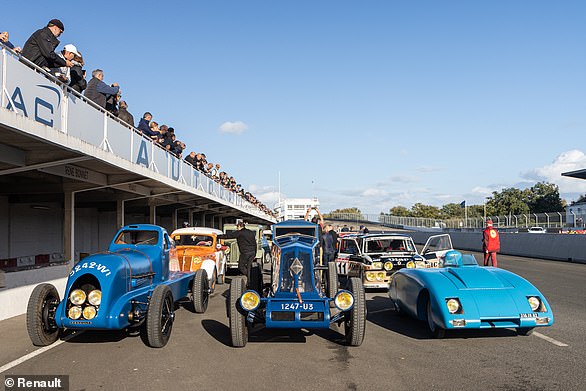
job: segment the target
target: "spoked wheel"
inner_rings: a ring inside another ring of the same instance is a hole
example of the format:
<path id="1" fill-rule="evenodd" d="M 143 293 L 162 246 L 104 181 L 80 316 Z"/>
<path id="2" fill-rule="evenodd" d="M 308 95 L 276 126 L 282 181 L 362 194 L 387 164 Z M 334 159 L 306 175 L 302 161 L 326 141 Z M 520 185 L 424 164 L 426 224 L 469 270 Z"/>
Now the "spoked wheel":
<path id="1" fill-rule="evenodd" d="M 359 278 L 354 277 L 350 278 L 349 285 L 350 290 L 354 298 L 354 305 L 351 310 L 348 311 L 345 318 L 345 331 L 346 343 L 351 346 L 360 346 L 364 339 L 366 323 L 366 305 L 364 288 L 362 282 Z"/>
<path id="2" fill-rule="evenodd" d="M 534 329 L 535 328 L 529 327 L 522 327 L 516 329 L 518 335 L 527 336 L 531 335 L 533 333 Z"/>
<path id="3" fill-rule="evenodd" d="M 244 347 L 248 341 L 248 327 L 246 323 L 246 319 L 240 306 L 240 302 L 239 300 L 246 288 L 246 279 L 243 277 L 237 277 L 232 279 L 230 286 L 229 301 L 229 318 L 232 346 L 237 347 Z"/>
<path id="4" fill-rule="evenodd" d="M 333 262 L 328 262 L 327 287 L 327 291 L 328 297 L 333 299 L 337 293 L 338 289 L 338 277 L 336 263 L 332 261 Z"/>
<path id="5" fill-rule="evenodd" d="M 196 273 L 194 279 L 192 283 L 192 300 L 194 307 L 195 313 L 204 313 L 207 309 L 209 298 L 209 281 L 207 277 L 207 272 L 203 269 L 199 269 Z M 213 282 L 215 285 L 215 278 Z"/>
<path id="6" fill-rule="evenodd" d="M 34 346 L 46 346 L 54 343 L 57 339 L 59 334 L 59 330 L 55 323 L 55 313 L 60 300 L 59 295 L 55 287 L 50 284 L 41 284 L 35 287 L 29 299 L 27 309 L 27 331 Z"/>
<path id="7" fill-rule="evenodd" d="M 174 311 L 174 302 L 171 290 L 167 285 L 158 285 L 155 289 L 152 295 L 149 306 L 146 319 L 147 339 L 149 346 L 156 348 L 164 347 L 167 343 L 170 337 L 175 316 Z"/>
<path id="8" fill-rule="evenodd" d="M 433 337 L 437 339 L 441 339 L 445 337 L 445 331 L 447 331 L 434 323 L 433 319 L 433 315 L 431 305 L 431 299 L 428 299 L 427 304 L 427 319 L 428 327 Z"/>

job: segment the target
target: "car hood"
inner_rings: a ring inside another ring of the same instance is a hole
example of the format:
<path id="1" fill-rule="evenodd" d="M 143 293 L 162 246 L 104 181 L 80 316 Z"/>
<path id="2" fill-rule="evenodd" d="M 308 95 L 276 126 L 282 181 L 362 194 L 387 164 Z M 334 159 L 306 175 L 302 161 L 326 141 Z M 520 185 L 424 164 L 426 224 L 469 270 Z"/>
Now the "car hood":
<path id="1" fill-rule="evenodd" d="M 454 268 L 450 267 L 442 271 L 442 274 L 456 285 L 460 289 L 498 289 L 513 288 L 513 285 L 497 276 L 492 270 L 479 267 L 462 267 Z"/>

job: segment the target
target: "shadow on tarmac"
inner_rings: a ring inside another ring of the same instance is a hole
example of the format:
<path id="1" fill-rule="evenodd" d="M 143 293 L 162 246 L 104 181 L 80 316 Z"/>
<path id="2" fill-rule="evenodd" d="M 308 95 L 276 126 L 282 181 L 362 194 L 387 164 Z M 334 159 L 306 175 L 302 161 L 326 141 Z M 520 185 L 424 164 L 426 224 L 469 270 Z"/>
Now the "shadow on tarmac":
<path id="1" fill-rule="evenodd" d="M 376 296 L 370 300 L 367 300 L 367 321 L 386 329 L 413 339 L 434 339 L 429 331 L 426 323 L 412 318 L 407 315 L 399 314 L 394 310 L 391 300 L 387 297 L 380 296 Z M 450 330 L 446 332 L 445 339 L 491 338 L 500 337 L 516 337 L 517 333 L 514 329 L 469 330 Z"/>

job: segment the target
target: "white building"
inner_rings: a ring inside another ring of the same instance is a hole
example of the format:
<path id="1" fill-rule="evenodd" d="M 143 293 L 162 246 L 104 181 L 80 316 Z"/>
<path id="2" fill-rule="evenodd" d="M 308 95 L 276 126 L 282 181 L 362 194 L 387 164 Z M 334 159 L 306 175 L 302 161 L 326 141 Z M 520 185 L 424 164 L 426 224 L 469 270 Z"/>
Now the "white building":
<path id="1" fill-rule="evenodd" d="M 320 204 L 318 198 L 292 198 L 288 199 L 284 199 L 277 203 L 275 209 L 277 213 L 277 219 L 280 221 L 296 219 L 304 219 L 306 213 L 309 208 L 319 208 Z M 315 210 L 311 210 L 310 215 L 312 217 L 318 214 Z"/>
<path id="2" fill-rule="evenodd" d="M 586 202 L 582 202 L 578 203 L 574 203 L 566 207 L 566 224 L 571 227 L 583 227 L 586 220 Z"/>

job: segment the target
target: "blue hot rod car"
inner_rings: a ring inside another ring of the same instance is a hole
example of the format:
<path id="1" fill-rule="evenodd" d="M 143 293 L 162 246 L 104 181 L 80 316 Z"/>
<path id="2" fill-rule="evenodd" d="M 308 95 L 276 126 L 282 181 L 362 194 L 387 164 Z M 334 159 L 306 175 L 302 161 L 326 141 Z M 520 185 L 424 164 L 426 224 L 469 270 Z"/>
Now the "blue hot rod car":
<path id="1" fill-rule="evenodd" d="M 441 339 L 447 329 L 474 329 L 515 328 L 520 335 L 529 335 L 535 327 L 552 326 L 554 319 L 553 314 L 547 300 L 530 282 L 507 270 L 490 267 L 479 267 L 473 255 L 451 250 L 446 253 L 437 268 L 421 268 L 403 269 L 394 274 L 391 281 L 389 293 L 397 312 L 403 312 L 417 319 L 426 321 L 433 336 Z"/>
<path id="2" fill-rule="evenodd" d="M 247 291 L 245 277 L 235 278 L 231 281 L 229 297 L 229 317 L 232 346 L 243 347 L 247 344 L 249 327 L 256 323 L 264 323 L 266 328 L 315 329 L 328 329 L 332 323 L 344 324 L 346 342 L 352 346 L 358 346 L 362 343 L 365 331 L 366 313 L 364 288 L 359 278 L 349 278 L 348 290 L 338 288 L 338 283 L 335 263 L 331 262 L 326 266 L 321 266 L 318 243 L 318 228 L 316 224 L 300 220 L 290 220 L 273 225 L 273 239 L 271 281 L 266 287 L 262 284 L 250 283 Z M 258 281 L 258 277 L 253 278 L 252 273 L 250 281 Z"/>
<path id="3" fill-rule="evenodd" d="M 69 275 L 64 297 L 61 301 L 55 287 L 49 284 L 40 284 L 32 291 L 27 310 L 27 329 L 34 346 L 45 346 L 55 342 L 61 329 L 103 329 L 118 330 L 142 324 L 148 344 L 153 347 L 165 347 L 171 334 L 174 317 L 174 305 L 177 300 L 190 295 L 195 307 L 195 300 L 207 300 L 207 292 L 198 292 L 197 287 L 202 285 L 193 272 L 169 272 L 169 264 L 178 260 L 175 246 L 165 229 L 154 225 L 128 225 L 119 230 L 112 241 L 107 252 L 88 256 L 74 266 Z"/>

